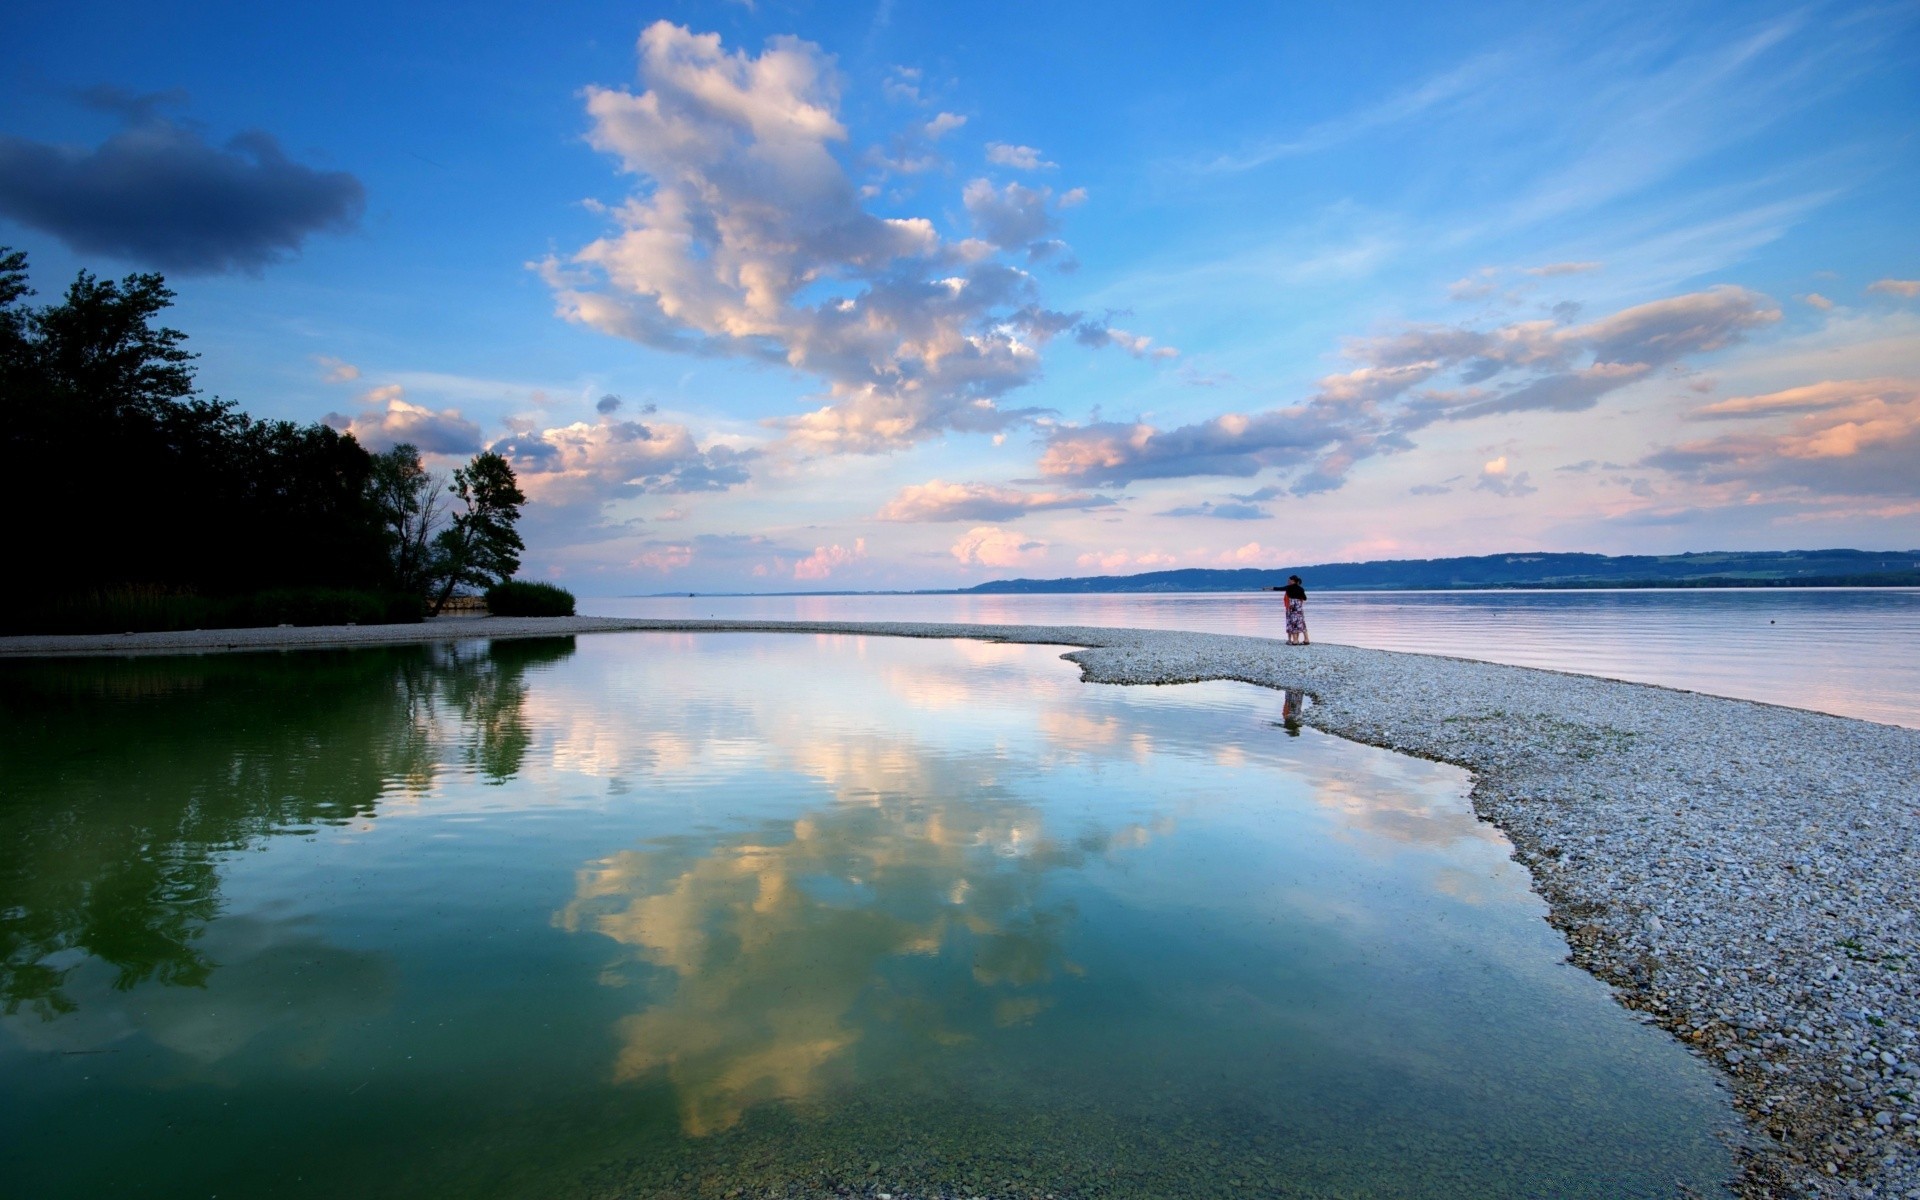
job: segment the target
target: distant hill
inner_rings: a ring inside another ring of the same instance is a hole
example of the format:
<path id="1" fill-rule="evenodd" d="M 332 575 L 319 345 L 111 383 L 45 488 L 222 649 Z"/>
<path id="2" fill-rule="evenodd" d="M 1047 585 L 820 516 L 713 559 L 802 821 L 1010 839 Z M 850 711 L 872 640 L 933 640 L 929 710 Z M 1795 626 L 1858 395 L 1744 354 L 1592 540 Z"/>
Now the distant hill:
<path id="1" fill-rule="evenodd" d="M 1752 553 L 1710 552 L 1663 556 L 1615 556 L 1574 553 L 1507 554 L 1467 557 L 1314 564 L 1276 569 L 1182 569 L 1126 575 L 992 581 L 962 590 L 966 593 L 1088 593 L 1248 591 L 1283 585 L 1288 574 L 1299 573 L 1310 590 L 1425 590 L 1512 588 L 1870 586 L 1920 586 L 1920 550 L 1889 552 L 1831 549 Z"/>

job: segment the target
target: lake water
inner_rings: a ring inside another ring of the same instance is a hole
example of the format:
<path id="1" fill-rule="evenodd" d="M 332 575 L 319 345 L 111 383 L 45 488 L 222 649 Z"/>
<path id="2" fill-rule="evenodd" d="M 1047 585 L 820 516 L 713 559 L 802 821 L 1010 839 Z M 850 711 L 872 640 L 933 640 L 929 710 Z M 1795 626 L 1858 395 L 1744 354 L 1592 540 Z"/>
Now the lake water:
<path id="1" fill-rule="evenodd" d="M 1300 729 L 1296 697 L 1229 682 L 1153 689 L 1083 685 L 1057 648 L 799 635 L 608 634 L 570 639 L 251 655 L 0 663 L 0 970 L 0 1192 L 26 1197 L 711 1197 L 802 1193 L 1114 1196 L 1666 1197 L 1683 1183 L 1713 1195 L 1730 1169 L 1727 1099 L 1704 1066 L 1573 967 L 1503 839 L 1469 812 L 1464 772 Z"/>
<path id="2" fill-rule="evenodd" d="M 1647 590 L 1363 593 L 1313 592 L 1309 604 L 1310 632 L 1317 641 L 1437 654 L 1610 677 L 1791 706 L 1920 728 L 1920 589 L 1651 589 Z M 1284 637 L 1277 594 L 1269 593 L 968 596 L 819 596 L 586 598 L 579 609 L 592 615 L 833 620 L 911 620 L 1161 628 Z"/>

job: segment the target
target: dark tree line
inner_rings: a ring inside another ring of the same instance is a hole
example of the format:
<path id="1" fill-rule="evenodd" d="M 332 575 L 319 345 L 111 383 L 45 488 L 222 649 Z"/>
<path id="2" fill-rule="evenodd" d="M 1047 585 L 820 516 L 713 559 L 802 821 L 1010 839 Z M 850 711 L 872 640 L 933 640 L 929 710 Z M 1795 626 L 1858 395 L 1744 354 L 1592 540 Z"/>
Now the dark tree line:
<path id="1" fill-rule="evenodd" d="M 427 470 L 411 445 L 372 455 L 351 436 L 322 425 L 253 419 L 230 402 L 198 395 L 184 334 L 157 322 L 174 297 L 159 274 L 133 274 L 115 283 L 82 271 L 58 304 L 31 306 L 25 255 L 0 248 L 0 431 L 16 497 L 25 504 L 7 552 L 21 582 L 0 591 L 0 620 L 13 629 L 61 624 L 60 614 L 135 594 L 214 600 L 323 589 L 411 600 L 414 611 L 437 609 L 458 587 L 485 587 L 511 578 L 523 545 L 514 528 L 524 498 L 507 461 L 483 452 L 454 474 L 450 489 Z M 177 620 L 215 624 L 218 606 L 181 609 Z M 264 609 L 230 605 L 224 611 L 254 614 Z"/>

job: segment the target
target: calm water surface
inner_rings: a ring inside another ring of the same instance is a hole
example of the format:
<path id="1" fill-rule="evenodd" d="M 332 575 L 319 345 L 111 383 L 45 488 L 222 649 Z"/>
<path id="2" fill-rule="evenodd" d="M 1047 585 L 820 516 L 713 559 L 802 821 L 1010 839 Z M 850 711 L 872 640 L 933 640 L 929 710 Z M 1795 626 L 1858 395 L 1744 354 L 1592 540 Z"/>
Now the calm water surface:
<path id="1" fill-rule="evenodd" d="M 1142 689 L 1083 685 L 1054 648 L 805 636 L 612 634 L 580 639 L 246 656 L 0 664 L 0 948 L 0 1192 L 33 1197 L 720 1196 L 785 1189 L 1134 1196 L 1670 1196 L 1681 1181 L 1711 1195 L 1729 1167 L 1726 1100 L 1704 1067 L 1571 966 L 1501 838 L 1470 815 L 1462 771 L 1336 740 L 1290 724 L 1292 697 L 1232 683 Z"/>
<path id="2" fill-rule="evenodd" d="M 1920 728 L 1920 589 L 1649 589 L 1610 591 L 1311 593 L 1309 626 L 1316 640 L 1384 649 L 1414 651 L 1610 677 L 1797 707 Z M 580 610 L 593 615 L 987 622 L 1163 628 L 1285 637 L 1277 596 L 1271 593 L 969 596 L 671 597 L 582 599 Z"/>

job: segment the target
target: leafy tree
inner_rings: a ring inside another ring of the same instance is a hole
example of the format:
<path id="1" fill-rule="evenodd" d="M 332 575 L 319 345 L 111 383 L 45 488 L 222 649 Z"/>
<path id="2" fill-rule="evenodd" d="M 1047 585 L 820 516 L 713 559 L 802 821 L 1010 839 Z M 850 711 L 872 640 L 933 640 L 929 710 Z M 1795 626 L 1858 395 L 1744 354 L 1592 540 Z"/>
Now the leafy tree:
<path id="1" fill-rule="evenodd" d="M 368 485 L 370 498 L 379 515 L 386 548 L 388 581 L 395 590 L 425 597 L 432 592 L 435 562 L 433 534 L 445 509 L 445 499 L 431 473 L 423 465 L 417 448 L 405 442 L 373 457 Z"/>
<path id="2" fill-rule="evenodd" d="M 499 454 L 489 451 L 475 455 L 466 466 L 456 469 L 449 490 L 462 506 L 435 539 L 441 585 L 431 609 L 437 613 L 460 584 L 484 588 L 505 582 L 517 572 L 524 543 L 515 528 L 521 507 L 526 501 L 509 463 Z"/>

